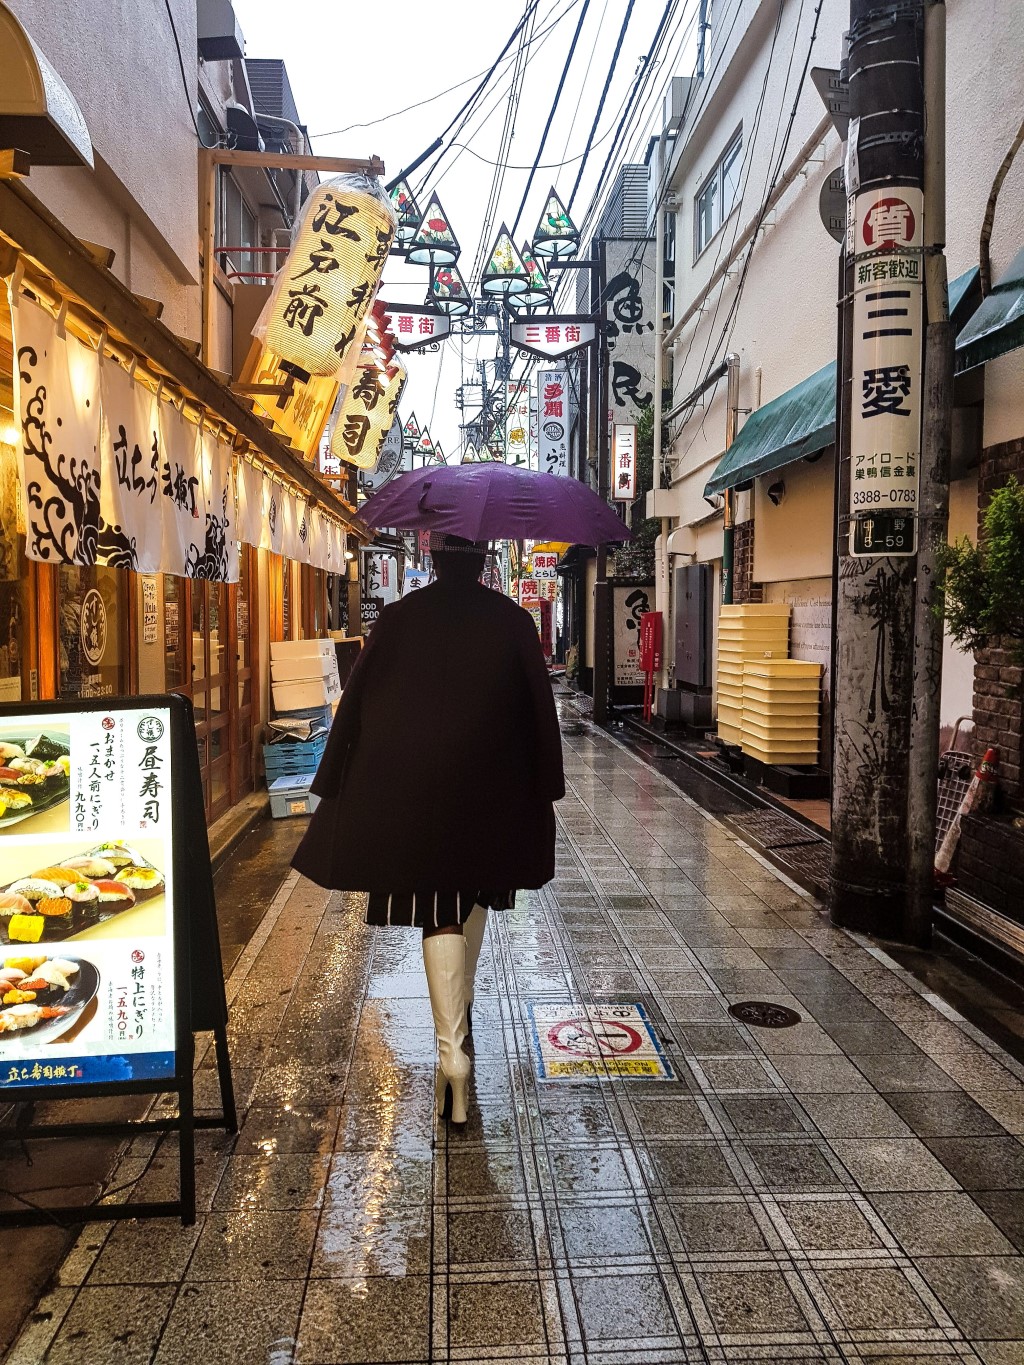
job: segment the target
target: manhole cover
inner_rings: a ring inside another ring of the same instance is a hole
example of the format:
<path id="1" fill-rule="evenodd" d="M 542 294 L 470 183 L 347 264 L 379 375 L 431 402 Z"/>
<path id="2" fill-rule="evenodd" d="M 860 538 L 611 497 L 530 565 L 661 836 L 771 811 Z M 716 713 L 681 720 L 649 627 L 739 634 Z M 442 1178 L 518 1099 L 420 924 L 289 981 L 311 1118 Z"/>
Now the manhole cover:
<path id="1" fill-rule="evenodd" d="M 755 1001 L 744 1001 L 729 1006 L 728 1013 L 742 1022 L 749 1025 L 766 1028 L 784 1028 L 794 1026 L 802 1020 L 800 1014 L 787 1007 L 769 1002 Z"/>

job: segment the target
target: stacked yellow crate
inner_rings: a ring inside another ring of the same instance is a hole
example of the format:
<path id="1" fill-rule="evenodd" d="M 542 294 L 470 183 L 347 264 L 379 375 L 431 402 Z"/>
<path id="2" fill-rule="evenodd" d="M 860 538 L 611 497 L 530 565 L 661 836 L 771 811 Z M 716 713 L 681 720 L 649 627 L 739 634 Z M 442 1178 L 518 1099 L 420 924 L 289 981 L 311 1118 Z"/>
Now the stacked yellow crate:
<path id="1" fill-rule="evenodd" d="M 788 655 L 790 605 L 786 604 L 743 604 L 722 606 L 719 619 L 718 663 L 718 736 L 727 744 L 741 744 L 742 732 L 744 663 L 767 659 L 785 659 Z"/>
<path id="2" fill-rule="evenodd" d="M 750 660 L 743 665 L 742 709 L 742 748 L 744 753 L 765 764 L 778 765 L 811 766 L 817 764 L 819 752 L 820 694 L 822 664 L 788 659 Z"/>

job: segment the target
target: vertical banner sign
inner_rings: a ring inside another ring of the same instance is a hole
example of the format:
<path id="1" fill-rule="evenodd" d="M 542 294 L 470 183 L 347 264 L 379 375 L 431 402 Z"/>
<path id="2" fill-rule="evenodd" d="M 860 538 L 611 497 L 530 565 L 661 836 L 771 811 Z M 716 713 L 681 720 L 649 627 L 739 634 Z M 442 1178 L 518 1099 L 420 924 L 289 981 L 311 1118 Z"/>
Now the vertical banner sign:
<path id="1" fill-rule="evenodd" d="M 642 686 L 644 682 L 640 643 L 642 617 L 652 610 L 652 590 L 650 586 L 638 586 L 617 586 L 613 588 L 613 682 L 615 686 Z"/>
<path id="2" fill-rule="evenodd" d="M 532 555 L 533 574 L 536 579 L 555 581 L 558 559 L 558 554 L 554 551 L 534 551 Z"/>
<path id="3" fill-rule="evenodd" d="M 523 576 L 520 580 L 520 605 L 528 610 L 538 606 L 540 601 L 539 586 L 537 579 L 531 576 Z"/>
<path id="4" fill-rule="evenodd" d="M 860 557 L 911 555 L 916 552 L 916 516 L 920 464 L 923 314 L 923 194 L 919 188 L 886 186 L 856 195 L 854 207 L 855 254 L 850 476 L 851 554 Z"/>
<path id="5" fill-rule="evenodd" d="M 506 463 L 521 465 L 528 463 L 529 453 L 528 435 L 529 425 L 529 391 L 526 387 L 506 381 L 505 450 Z"/>
<path id="6" fill-rule="evenodd" d="M 566 368 L 540 367 L 537 372 L 539 470 L 559 475 L 568 475 L 568 377 Z"/>
<path id="7" fill-rule="evenodd" d="M 613 481 L 612 493 L 613 499 L 620 501 L 633 501 L 636 496 L 636 426 L 632 424 L 623 424 L 615 423 L 612 430 L 612 459 Z"/>
<path id="8" fill-rule="evenodd" d="M 0 791 L 0 846 L 4 908 L 0 953 L 3 981 L 0 1011 L 0 1089 L 170 1081 L 176 1072 L 174 889 L 171 708 L 121 709 L 114 703 L 108 708 L 12 716 L 0 722 L 0 740 L 7 776 Z"/>

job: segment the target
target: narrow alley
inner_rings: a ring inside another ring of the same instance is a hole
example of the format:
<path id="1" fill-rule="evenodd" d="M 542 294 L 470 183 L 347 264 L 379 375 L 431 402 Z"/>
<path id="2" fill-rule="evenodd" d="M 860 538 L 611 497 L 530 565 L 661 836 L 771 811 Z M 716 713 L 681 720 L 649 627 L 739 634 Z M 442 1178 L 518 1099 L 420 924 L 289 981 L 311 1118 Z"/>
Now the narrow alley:
<path id="1" fill-rule="evenodd" d="M 557 880 L 490 919 L 474 1013 L 474 1097 L 466 1130 L 449 1132 L 432 1114 L 434 1040 L 417 933 L 363 927 L 360 898 L 324 892 L 289 871 L 230 975 L 231 1040 L 242 1122 L 240 1134 L 199 1133 L 198 1223 L 93 1224 L 82 1232 L 8 1357 L 10 1365 L 164 1365 L 189 1359 L 339 1365 L 343 1362 L 538 1361 L 638 1365 L 642 1362 L 975 1362 L 1020 1365 L 1024 1350 L 1024 1069 L 877 949 L 829 926 L 818 907 L 657 771 L 606 734 L 593 729 L 566 741 L 567 799 L 560 804 Z M 172 1141 L 134 1140 L 110 1177 L 111 1199 L 165 1197 L 177 1171 Z M 199 1104 L 214 1103 L 212 1057 L 200 1058 Z M 793 1011 L 799 1020 L 783 1027 L 783 1009 L 729 1013 L 748 1000 Z"/>

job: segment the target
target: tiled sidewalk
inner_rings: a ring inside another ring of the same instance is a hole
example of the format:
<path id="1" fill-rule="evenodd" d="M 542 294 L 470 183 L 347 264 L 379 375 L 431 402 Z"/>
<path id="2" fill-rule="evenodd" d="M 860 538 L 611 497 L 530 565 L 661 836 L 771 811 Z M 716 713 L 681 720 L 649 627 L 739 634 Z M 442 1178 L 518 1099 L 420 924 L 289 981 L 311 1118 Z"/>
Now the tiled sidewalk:
<path id="1" fill-rule="evenodd" d="M 273 1339 L 297 1337 L 300 1365 L 361 1361 L 764 1362 L 1024 1362 L 1024 1071 L 929 997 L 883 955 L 830 928 L 812 904 L 658 774 L 595 731 L 570 742 L 556 882 L 491 922 L 475 1012 L 475 1101 L 467 1131 L 448 1138 L 431 1116 L 432 1032 L 417 938 L 400 930 L 363 930 L 358 898 L 332 897 L 290 876 L 232 977 L 232 1042 L 245 1123 L 238 1138 L 200 1134 L 200 1221 L 192 1230 L 162 1223 L 88 1227 L 9 1358 L 11 1365 L 135 1365 L 200 1360 L 263 1364 Z M 654 1022 L 677 1079 L 538 1082 L 525 1021 L 527 1003 L 640 1002 Z M 144 1198 L 165 1196 L 174 1174 L 174 1151 L 137 1141 L 114 1179 Z M 726 1012 L 730 1002 L 771 1000 L 799 1011 L 801 1023 L 779 1031 L 742 1026 Z M 204 1067 L 199 1094 L 213 1095 L 213 1072 Z"/>

